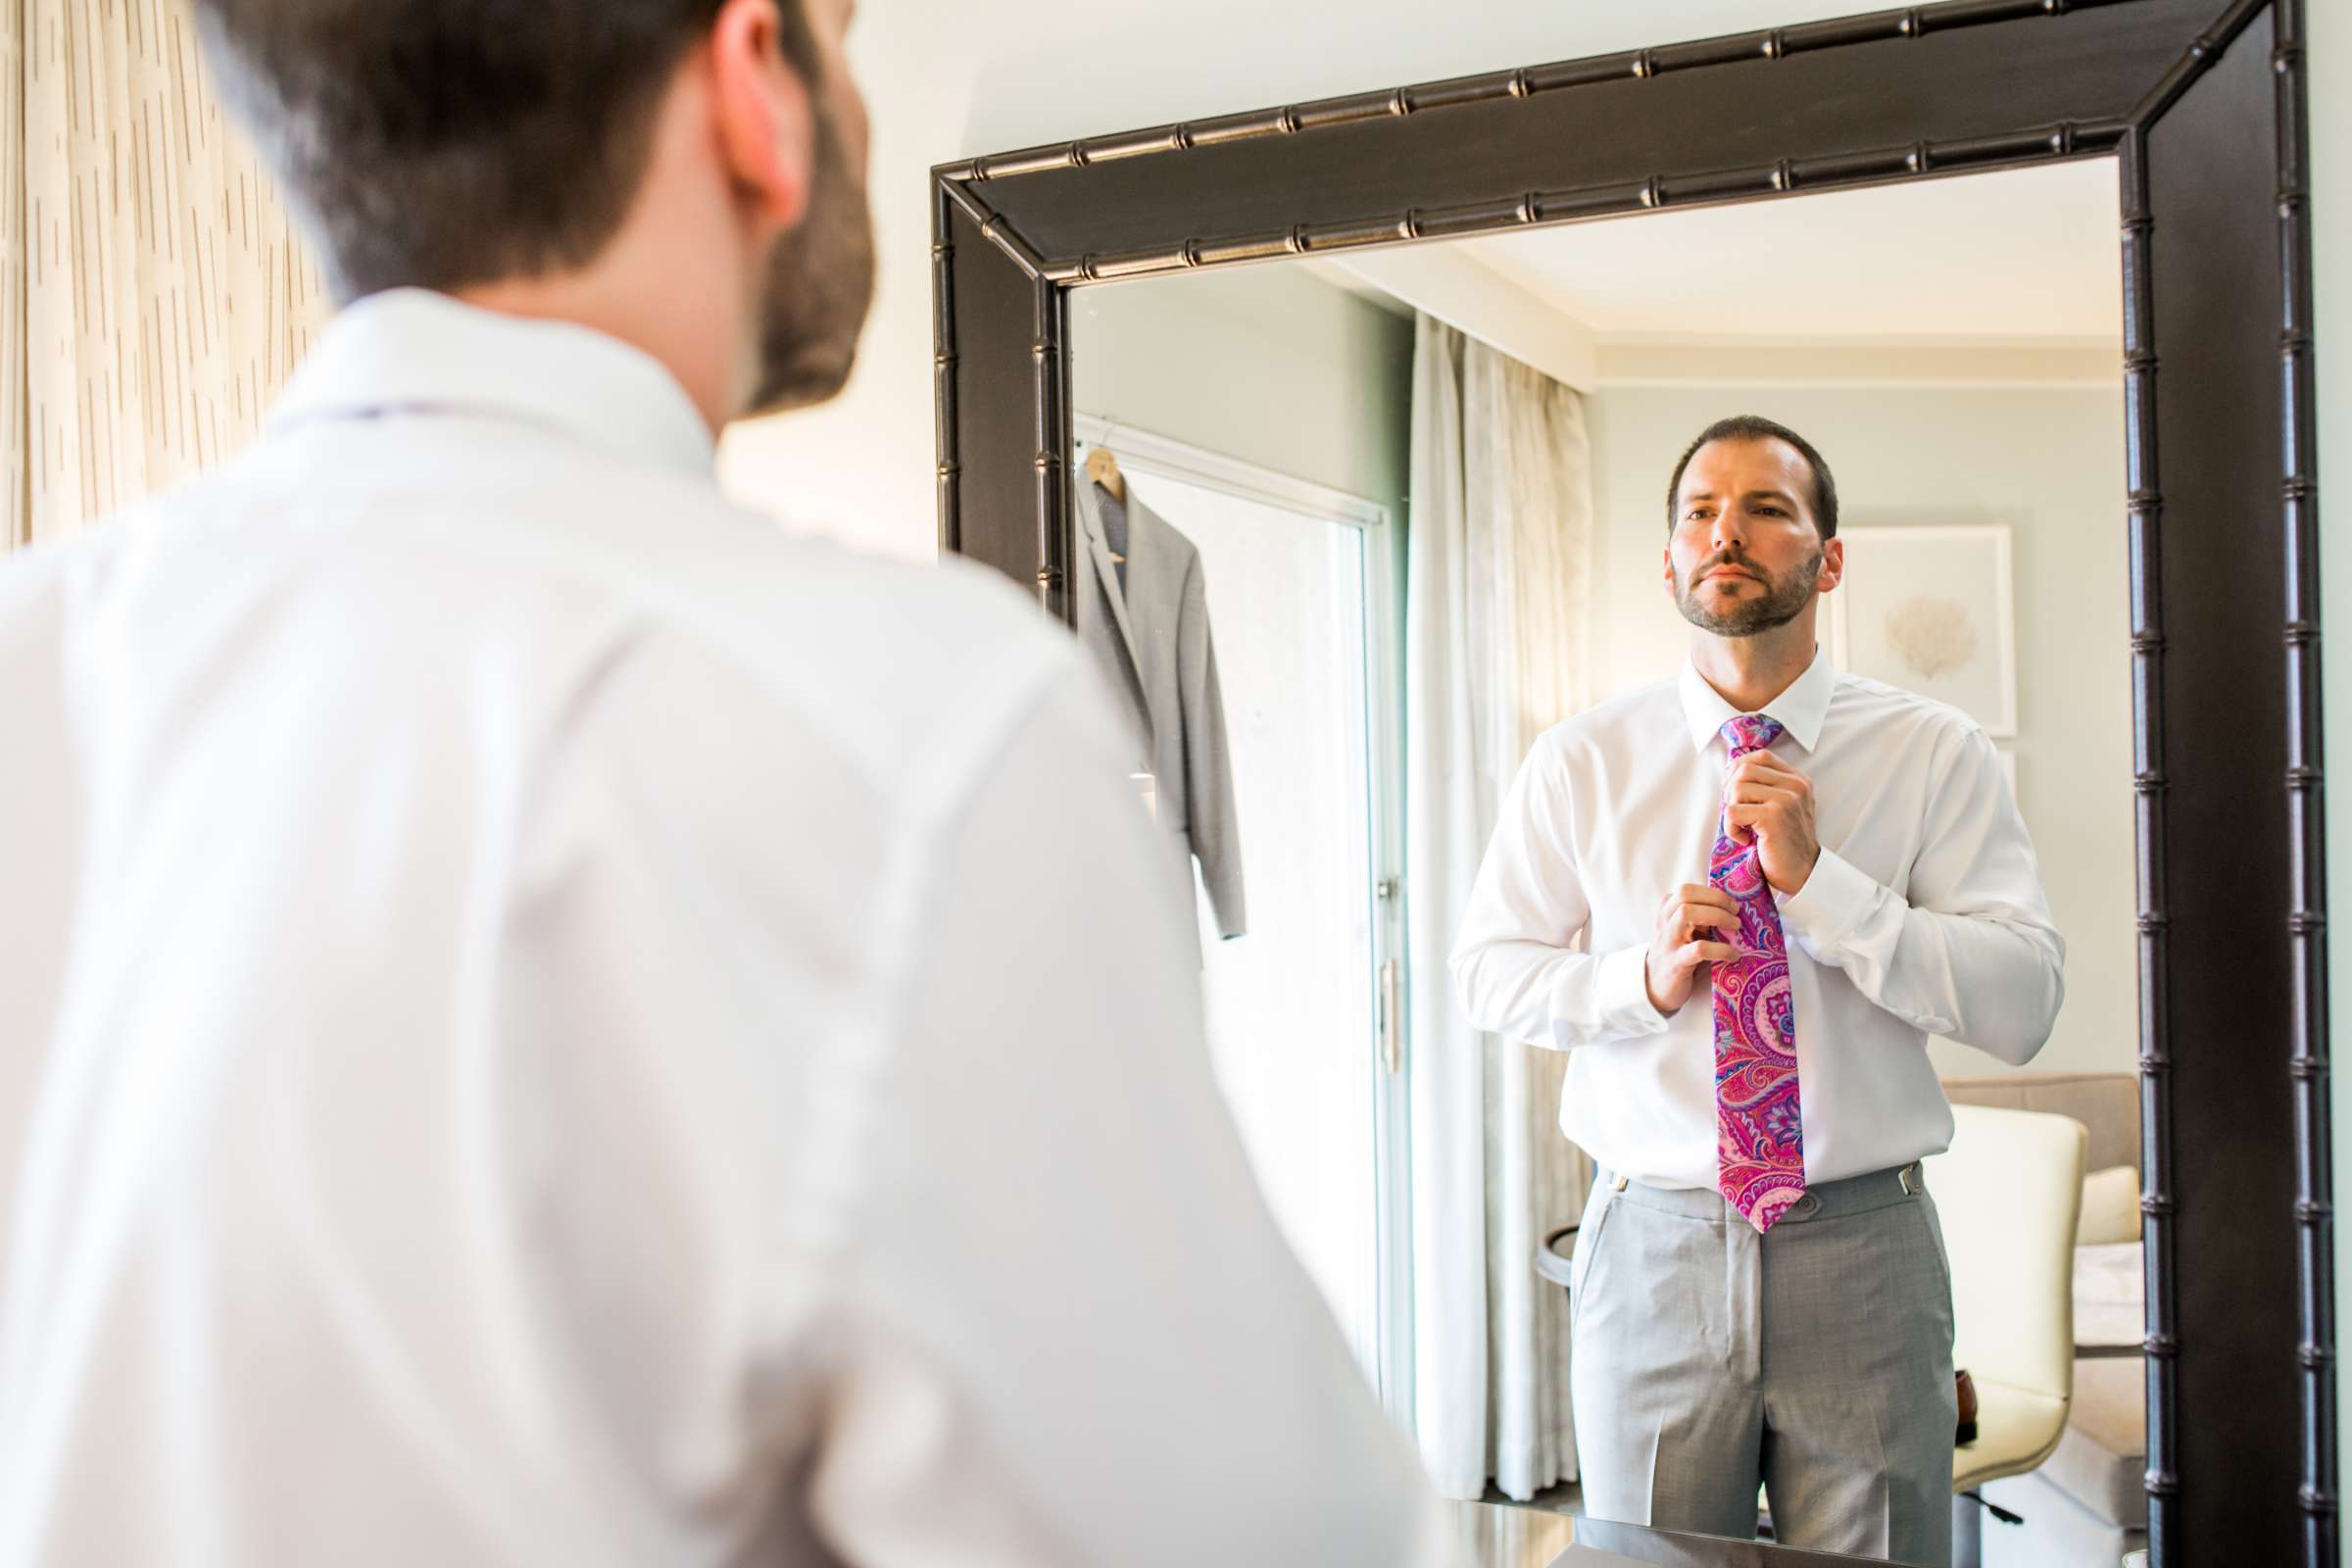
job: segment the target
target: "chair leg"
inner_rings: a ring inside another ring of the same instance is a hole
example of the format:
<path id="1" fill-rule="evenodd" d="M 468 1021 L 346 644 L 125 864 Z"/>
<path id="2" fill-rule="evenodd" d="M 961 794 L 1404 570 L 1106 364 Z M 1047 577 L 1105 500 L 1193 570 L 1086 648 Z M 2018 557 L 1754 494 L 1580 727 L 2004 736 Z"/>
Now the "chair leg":
<path id="1" fill-rule="evenodd" d="M 1982 1541 L 1983 1507 L 1980 1499 L 1972 1494 L 1956 1494 L 1952 1500 L 1953 1568 L 1982 1568 Z"/>

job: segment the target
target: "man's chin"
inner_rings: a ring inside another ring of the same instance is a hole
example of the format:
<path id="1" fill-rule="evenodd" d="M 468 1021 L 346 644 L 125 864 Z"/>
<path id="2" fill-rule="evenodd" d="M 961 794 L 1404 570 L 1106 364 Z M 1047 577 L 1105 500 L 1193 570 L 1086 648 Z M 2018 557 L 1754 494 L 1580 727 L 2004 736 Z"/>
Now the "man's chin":
<path id="1" fill-rule="evenodd" d="M 1793 616 L 1774 616 L 1768 607 L 1761 604 L 1738 604 L 1723 612 L 1713 610 L 1693 596 L 1687 596 L 1677 606 L 1689 623 L 1717 636 L 1734 639 L 1753 637 L 1774 629 Z"/>

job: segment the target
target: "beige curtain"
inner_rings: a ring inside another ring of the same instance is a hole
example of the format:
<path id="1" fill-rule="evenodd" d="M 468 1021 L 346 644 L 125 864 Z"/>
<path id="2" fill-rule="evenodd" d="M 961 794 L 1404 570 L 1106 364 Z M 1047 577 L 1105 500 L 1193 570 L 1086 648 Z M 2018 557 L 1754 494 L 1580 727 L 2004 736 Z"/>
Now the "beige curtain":
<path id="1" fill-rule="evenodd" d="M 7 483 L 0 491 L 0 549 L 51 538 L 211 466 L 245 443 L 328 310 L 318 274 L 252 152 L 231 129 L 201 69 L 188 0 L 0 0 L 0 439 L 6 440 Z"/>
<path id="2" fill-rule="evenodd" d="M 1588 703 L 1594 528 L 1590 440 L 1578 392 L 1425 315 L 1415 332 L 1406 628 L 1406 778 L 1414 1245 L 1415 1428 L 1428 1468 L 1446 1496 L 1475 1499 L 1492 1484 L 1521 1501 L 1577 1473 L 1568 1387 L 1565 1294 L 1533 1270 L 1545 1234 L 1579 1218 L 1592 1167 L 1555 1125 L 1567 1056 L 1474 1032 L 1454 1000 L 1446 961 L 1507 786 L 1539 733 Z"/>

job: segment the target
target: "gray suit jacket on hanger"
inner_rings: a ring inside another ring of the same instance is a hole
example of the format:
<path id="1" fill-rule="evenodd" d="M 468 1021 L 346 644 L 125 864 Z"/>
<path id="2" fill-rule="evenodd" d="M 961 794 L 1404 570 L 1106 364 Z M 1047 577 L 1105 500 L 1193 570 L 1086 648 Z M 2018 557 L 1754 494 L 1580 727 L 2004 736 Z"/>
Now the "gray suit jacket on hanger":
<path id="1" fill-rule="evenodd" d="M 1199 554 L 1194 545 L 1127 490 L 1127 575 L 1124 593 L 1105 536 L 1100 489 L 1081 475 L 1075 486 L 1082 561 L 1073 571 L 1077 633 L 1097 658 L 1135 726 L 1137 768 L 1153 773 L 1156 820 L 1198 858 L 1220 935 L 1229 939 L 1246 933 L 1246 913 L 1238 828 L 1224 715 Z"/>

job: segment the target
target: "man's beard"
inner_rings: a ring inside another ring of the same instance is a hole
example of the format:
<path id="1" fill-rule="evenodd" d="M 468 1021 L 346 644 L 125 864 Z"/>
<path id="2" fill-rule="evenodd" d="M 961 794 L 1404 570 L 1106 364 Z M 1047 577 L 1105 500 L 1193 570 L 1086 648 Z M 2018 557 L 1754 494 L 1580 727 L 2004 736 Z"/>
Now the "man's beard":
<path id="1" fill-rule="evenodd" d="M 1683 617 L 1699 628 L 1724 637 L 1752 637 L 1794 620 L 1811 598 L 1826 556 L 1818 548 L 1811 558 L 1778 581 L 1751 563 L 1735 557 L 1718 556 L 1702 564 L 1688 581 L 1677 585 L 1676 601 Z M 1750 572 L 1762 591 L 1753 596 L 1741 596 L 1720 611 L 1709 609 L 1699 599 L 1697 589 L 1707 573 L 1727 565 Z"/>
<path id="2" fill-rule="evenodd" d="M 850 165 L 829 112 L 818 113 L 809 203 L 802 221 L 779 238 L 769 262 L 761 314 L 759 375 L 747 415 L 771 414 L 822 402 L 838 393 L 849 378 L 873 293 L 875 259 L 867 191 Z"/>

